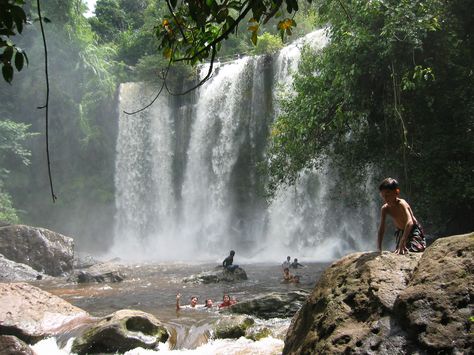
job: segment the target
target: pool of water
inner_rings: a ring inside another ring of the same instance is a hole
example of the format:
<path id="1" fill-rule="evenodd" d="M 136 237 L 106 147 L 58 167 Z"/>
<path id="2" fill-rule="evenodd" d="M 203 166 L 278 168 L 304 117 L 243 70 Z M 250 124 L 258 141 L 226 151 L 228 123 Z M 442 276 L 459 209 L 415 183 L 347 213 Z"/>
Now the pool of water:
<path id="1" fill-rule="evenodd" d="M 124 281 L 119 283 L 87 284 L 76 284 L 60 279 L 39 282 L 38 286 L 68 301 L 74 305 L 89 312 L 92 316 L 104 316 L 121 309 L 131 309 L 140 310 L 154 315 L 176 336 L 175 344 L 172 349 L 165 345 L 160 350 L 160 354 L 164 351 L 216 354 L 273 354 L 281 352 L 284 336 L 289 325 L 290 319 L 255 320 L 272 329 L 272 336 L 256 342 L 242 338 L 238 340 L 213 340 L 209 337 L 211 325 L 224 314 L 216 310 L 184 310 L 176 311 L 176 294 L 181 293 L 181 305 L 188 304 L 191 296 L 197 296 L 201 305 L 207 297 L 213 299 L 215 304 L 220 303 L 224 294 L 229 294 L 238 301 L 241 301 L 274 292 L 286 292 L 300 289 L 311 291 L 328 263 L 307 263 L 304 268 L 292 269 L 292 273 L 299 275 L 301 280 L 299 284 L 282 283 L 282 269 L 280 264 L 256 264 L 240 265 L 247 272 L 248 280 L 234 283 L 196 284 L 183 282 L 187 277 L 215 269 L 216 264 L 185 264 L 177 263 L 155 264 L 121 264 L 120 271 L 127 276 Z M 46 346 L 51 353 L 51 347 L 45 342 L 34 348 L 39 354 L 44 353 L 40 346 Z M 139 354 L 150 352 L 140 349 Z M 68 353 L 67 348 L 61 353 Z"/>

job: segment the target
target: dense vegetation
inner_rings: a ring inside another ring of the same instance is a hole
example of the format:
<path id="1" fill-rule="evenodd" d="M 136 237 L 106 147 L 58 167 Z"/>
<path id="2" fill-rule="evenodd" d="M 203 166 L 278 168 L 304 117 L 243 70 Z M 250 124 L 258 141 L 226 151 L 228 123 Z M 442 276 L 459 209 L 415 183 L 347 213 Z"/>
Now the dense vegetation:
<path id="1" fill-rule="evenodd" d="M 81 0 L 57 1 L 42 2 L 42 14 L 52 21 L 44 24 L 48 44 L 50 83 L 50 146 L 53 181 L 58 199 L 55 204 L 51 203 L 45 153 L 45 133 L 44 111 L 36 108 L 45 104 L 44 50 L 38 21 L 35 1 L 25 1 L 24 9 L 30 23 L 23 28 L 22 36 L 15 36 L 15 46 L 25 51 L 31 60 L 28 67 L 15 74 L 11 84 L 0 82 L 0 94 L 3 99 L 0 109 L 0 162 L 2 169 L 0 189 L 1 194 L 0 217 L 2 221 L 18 222 L 47 227 L 75 236 L 79 234 L 83 239 L 94 239 L 101 231 L 100 224 L 113 219 L 113 157 L 115 150 L 113 133 L 116 123 L 113 118 L 117 72 L 114 65 L 115 49 L 105 46 L 98 46 L 89 24 L 82 14 L 86 9 Z"/>
<path id="2" fill-rule="evenodd" d="M 168 2 L 175 14 L 170 14 L 167 2 L 156 0 L 97 0 L 96 17 L 84 19 L 85 5 L 79 0 L 53 0 L 41 2 L 43 15 L 52 21 L 45 24 L 48 45 L 51 89 L 50 131 L 53 179 L 59 200 L 51 206 L 44 156 L 44 112 L 35 108 L 44 104 L 44 82 L 43 49 L 36 10 L 36 1 L 0 1 L 0 9 L 10 6 L 21 6 L 29 20 L 27 24 L 16 9 L 17 19 L 9 22 L 3 10 L 0 25 L 3 77 L 13 83 L 0 82 L 0 220 L 44 226 L 88 240 L 101 236 L 104 246 L 109 238 L 102 235 L 102 224 L 111 224 L 114 212 L 113 171 L 115 148 L 115 93 L 120 81 L 159 80 L 171 57 L 182 74 L 184 69 L 183 56 L 193 62 L 210 57 L 213 40 L 219 56 L 225 59 L 238 53 L 253 54 L 272 53 L 283 46 L 288 37 L 281 34 L 306 34 L 314 25 L 327 26 L 331 42 L 317 57 L 308 48 L 294 80 L 295 94 L 281 101 L 282 113 L 272 129 L 270 160 L 268 171 L 270 193 L 281 184 L 293 183 L 302 170 L 317 167 L 327 157 L 338 175 L 336 196 L 342 196 L 351 203 L 364 203 L 364 196 L 376 192 L 376 181 L 388 175 L 399 178 L 405 195 L 413 203 L 415 211 L 434 233 L 472 231 L 474 188 L 474 141 L 472 133 L 474 122 L 473 26 L 474 3 L 468 0 L 364 1 L 360 0 L 266 1 L 202 2 L 207 5 L 188 13 L 175 1 Z M 232 27 L 239 14 L 238 8 L 249 8 L 239 27 Z M 201 39 L 185 43 L 179 40 L 181 29 L 186 36 L 196 36 Z M 184 73 L 193 76 L 188 66 Z M 26 69 L 26 57 L 31 61 Z"/>
<path id="3" fill-rule="evenodd" d="M 472 218 L 474 214 L 474 100 L 473 44 L 474 22 L 474 2 L 465 0 L 444 1 L 440 0 L 421 1 L 407 0 L 371 1 L 354 0 L 345 2 L 345 13 L 334 1 L 317 1 L 318 12 L 323 22 L 329 24 L 330 43 L 318 57 L 309 51 L 304 55 L 294 82 L 295 95 L 283 100 L 283 113 L 273 127 L 270 167 L 271 189 L 282 183 L 292 183 L 302 169 L 316 166 L 327 156 L 339 174 L 338 188 L 351 203 L 364 203 L 367 177 L 373 177 L 368 193 L 375 193 L 378 181 L 387 176 L 397 177 L 401 182 L 403 194 L 413 202 L 415 211 L 433 233 L 455 233 L 474 229 Z"/>

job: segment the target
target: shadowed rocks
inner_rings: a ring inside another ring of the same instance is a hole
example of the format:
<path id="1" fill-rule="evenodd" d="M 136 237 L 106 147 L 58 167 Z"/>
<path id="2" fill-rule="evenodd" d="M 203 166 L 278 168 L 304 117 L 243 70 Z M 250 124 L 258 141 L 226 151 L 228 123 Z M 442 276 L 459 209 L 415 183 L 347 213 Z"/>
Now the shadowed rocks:
<path id="1" fill-rule="evenodd" d="M 332 354 L 351 353 L 355 354 L 454 353 L 468 353 L 472 351 L 473 338 L 470 320 L 473 310 L 474 288 L 474 234 L 437 239 L 423 254 L 398 255 L 391 253 L 354 253 L 334 262 L 324 273 L 307 301 L 294 317 L 285 340 L 284 354 Z"/>

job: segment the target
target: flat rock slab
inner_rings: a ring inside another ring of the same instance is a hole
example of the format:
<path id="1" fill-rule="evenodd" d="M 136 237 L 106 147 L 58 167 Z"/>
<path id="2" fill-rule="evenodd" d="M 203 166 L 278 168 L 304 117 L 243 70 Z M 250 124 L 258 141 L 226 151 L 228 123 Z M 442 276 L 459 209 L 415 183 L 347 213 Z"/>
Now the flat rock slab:
<path id="1" fill-rule="evenodd" d="M 20 339 L 30 344 L 38 341 L 46 337 L 61 333 L 63 329 L 75 324 L 91 320 L 89 314 L 85 311 L 72 305 L 66 301 L 58 297 L 26 283 L 0 283 L 0 334 L 9 335 L 15 335 Z"/>
<path id="2" fill-rule="evenodd" d="M 0 282 L 11 282 L 30 281 L 39 280 L 50 277 L 42 273 L 35 270 L 29 266 L 25 264 L 15 262 L 5 258 L 4 256 L 0 254 Z"/>

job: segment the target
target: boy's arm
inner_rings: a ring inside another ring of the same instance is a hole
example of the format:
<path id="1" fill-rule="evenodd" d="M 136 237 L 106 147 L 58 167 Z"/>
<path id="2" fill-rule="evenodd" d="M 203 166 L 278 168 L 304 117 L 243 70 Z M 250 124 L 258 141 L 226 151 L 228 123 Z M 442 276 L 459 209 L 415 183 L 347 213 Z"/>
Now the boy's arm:
<path id="1" fill-rule="evenodd" d="M 385 221 L 387 212 L 384 204 L 381 209 L 381 218 L 379 227 L 378 231 L 377 246 L 379 252 L 382 252 L 382 243 L 385 231 Z"/>
<path id="2" fill-rule="evenodd" d="M 181 295 L 179 292 L 176 296 L 176 310 L 180 310 L 180 299 Z"/>
<path id="3" fill-rule="evenodd" d="M 406 245 L 409 236 L 412 230 L 414 223 L 414 218 L 409 205 L 405 202 L 403 205 L 403 209 L 405 216 L 406 220 L 406 224 L 405 224 L 402 237 L 401 237 L 399 245 L 395 253 L 400 254 L 404 254 L 408 252 Z"/>

